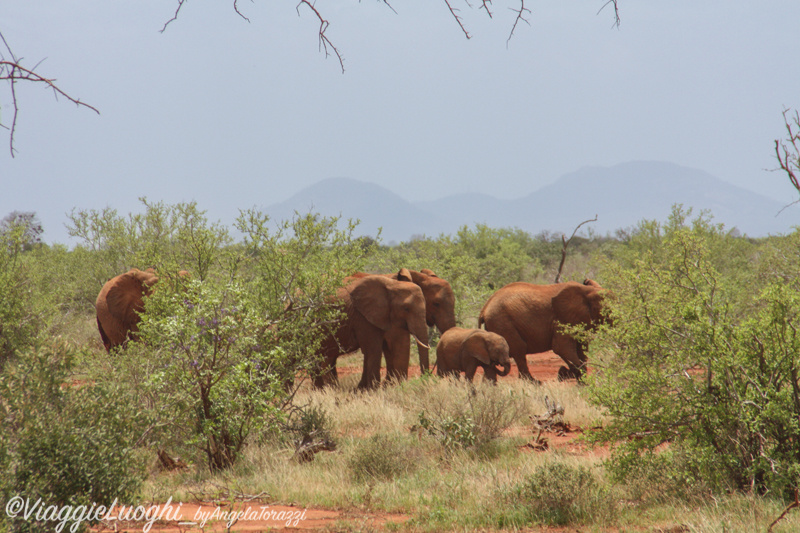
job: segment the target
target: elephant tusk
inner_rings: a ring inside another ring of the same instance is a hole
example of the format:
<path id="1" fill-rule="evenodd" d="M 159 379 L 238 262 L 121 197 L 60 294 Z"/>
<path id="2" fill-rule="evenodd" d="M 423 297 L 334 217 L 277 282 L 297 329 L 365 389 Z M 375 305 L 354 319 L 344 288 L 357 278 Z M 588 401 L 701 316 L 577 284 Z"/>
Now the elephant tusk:
<path id="1" fill-rule="evenodd" d="M 422 342 L 412 333 L 412 336 L 420 347 L 430 350 L 430 346 Z"/>

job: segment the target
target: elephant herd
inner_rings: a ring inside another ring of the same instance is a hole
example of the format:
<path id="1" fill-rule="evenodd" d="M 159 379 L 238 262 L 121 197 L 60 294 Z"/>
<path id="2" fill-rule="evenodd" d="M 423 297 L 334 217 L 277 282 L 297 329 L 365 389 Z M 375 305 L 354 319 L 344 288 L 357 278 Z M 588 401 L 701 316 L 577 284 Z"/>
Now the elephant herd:
<path id="1" fill-rule="evenodd" d="M 314 379 L 314 386 L 321 387 L 337 381 L 336 362 L 339 356 L 361 350 L 364 360 L 359 389 L 374 388 L 380 384 L 381 361 L 385 359 L 387 380 L 402 380 L 408 378 L 411 338 L 417 343 L 421 372 L 429 372 L 429 348 L 428 327 L 436 327 L 442 334 L 436 350 L 437 356 L 436 368 L 439 376 L 464 374 L 471 382 L 479 366 L 483 369 L 484 378 L 491 381 L 509 374 L 512 358 L 516 364 L 520 377 L 534 381 L 527 363 L 526 354 L 553 350 L 567 365 L 559 369 L 559 379 L 581 378 L 586 364 L 585 346 L 559 327 L 578 325 L 591 328 L 602 320 L 603 301 L 607 292 L 594 280 L 540 285 L 522 282 L 511 283 L 495 292 L 481 309 L 476 330 L 456 327 L 455 296 L 450 284 L 430 270 L 413 271 L 404 268 L 393 274 L 377 274 L 355 273 L 345 279 L 335 295 L 344 310 L 343 318 L 324 338 L 318 351 L 319 366 Z M 96 300 L 97 325 L 105 348 L 110 351 L 136 338 L 139 315 L 144 309 L 144 297 L 150 294 L 158 278 L 151 268 L 145 271 L 134 269 L 110 279 L 103 287 Z"/>

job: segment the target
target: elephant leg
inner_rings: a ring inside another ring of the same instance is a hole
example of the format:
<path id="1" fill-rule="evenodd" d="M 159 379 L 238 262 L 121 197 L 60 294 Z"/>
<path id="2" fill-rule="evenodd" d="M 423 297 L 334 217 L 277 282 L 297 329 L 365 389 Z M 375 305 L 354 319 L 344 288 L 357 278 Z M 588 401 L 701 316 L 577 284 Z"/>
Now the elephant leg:
<path id="1" fill-rule="evenodd" d="M 386 349 L 384 353 L 386 358 L 387 380 L 401 381 L 408 379 L 408 373 L 410 357 L 410 336 L 408 332 L 403 330 L 393 330 L 386 333 Z"/>
<path id="2" fill-rule="evenodd" d="M 465 372 L 464 374 L 467 381 L 471 383 L 473 382 L 475 374 L 477 369 L 477 365 L 469 365 L 465 368 Z"/>
<path id="3" fill-rule="evenodd" d="M 571 337 L 566 335 L 558 334 L 554 336 L 553 345 L 553 350 L 567 365 L 566 369 L 563 368 L 559 370 L 559 380 L 574 378 L 580 382 L 586 361 L 586 358 L 578 342 Z"/>
<path id="4" fill-rule="evenodd" d="M 491 365 L 482 365 L 484 372 L 484 380 L 487 380 L 496 384 L 497 382 L 497 373 L 494 367 L 490 364 Z"/>
<path id="5" fill-rule="evenodd" d="M 509 346 L 509 354 L 511 358 L 513 358 L 517 366 L 520 378 L 529 380 L 537 384 L 542 384 L 532 376 L 527 361 L 527 344 L 524 339 L 520 336 L 518 332 L 514 331 L 513 334 L 503 335 Z"/>
<path id="6" fill-rule="evenodd" d="M 313 374 L 313 383 L 315 388 L 321 388 L 327 385 L 335 384 L 338 379 L 338 375 L 336 369 L 337 360 L 339 355 L 353 351 L 357 348 L 353 341 L 349 341 L 343 330 L 335 333 L 331 331 L 323 341 L 317 354 Z"/>
<path id="7" fill-rule="evenodd" d="M 356 332 L 357 339 L 364 358 L 364 363 L 362 377 L 358 386 L 359 389 L 369 389 L 376 388 L 380 383 L 380 373 L 383 344 L 383 331 L 369 324 L 364 327 L 358 329 Z"/>
<path id="8" fill-rule="evenodd" d="M 338 377 L 336 370 L 336 363 L 337 357 L 327 356 L 322 358 L 318 366 L 316 374 L 313 383 L 315 388 L 322 388 L 326 386 L 336 384 Z"/>

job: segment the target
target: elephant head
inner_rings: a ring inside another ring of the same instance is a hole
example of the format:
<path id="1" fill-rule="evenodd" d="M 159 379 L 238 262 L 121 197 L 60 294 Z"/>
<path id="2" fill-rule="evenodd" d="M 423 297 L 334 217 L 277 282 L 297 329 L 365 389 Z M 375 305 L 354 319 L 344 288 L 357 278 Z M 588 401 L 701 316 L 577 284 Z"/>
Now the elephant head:
<path id="1" fill-rule="evenodd" d="M 442 333 L 456 325 L 455 312 L 455 297 L 451 286 L 447 281 L 438 277 L 431 269 L 424 269 L 417 271 L 401 269 L 394 277 L 401 281 L 409 281 L 419 286 L 422 290 L 426 305 L 426 321 L 429 327 L 435 326 Z"/>
<path id="2" fill-rule="evenodd" d="M 134 268 L 129 271 L 113 278 L 104 284 L 96 300 L 96 315 L 98 327 L 102 340 L 107 351 L 118 346 L 124 346 L 129 339 L 135 339 L 138 331 L 139 314 L 144 310 L 144 296 L 149 295 L 154 285 L 159 281 L 152 268 L 144 271 Z"/>
<path id="3" fill-rule="evenodd" d="M 603 313 L 604 307 L 604 300 L 609 296 L 609 292 L 601 287 L 596 281 L 588 279 L 581 284 L 573 283 L 564 283 L 562 289 L 553 297 L 552 302 L 554 316 L 558 323 L 572 325 L 582 324 L 588 327 L 593 327 L 603 322 L 605 318 Z"/>
<path id="4" fill-rule="evenodd" d="M 510 361 L 508 345 L 504 338 L 499 335 L 494 333 L 476 329 L 469 334 L 462 345 L 462 357 L 471 357 L 481 363 L 485 370 L 485 374 L 490 380 L 494 374 L 503 377 L 508 375 L 510 371 Z"/>
<path id="5" fill-rule="evenodd" d="M 422 291 L 425 301 L 425 317 L 427 325 L 431 327 L 436 326 L 442 333 L 455 326 L 455 298 L 453 290 L 447 281 L 436 276 L 432 270 L 428 269 L 417 271 L 401 269 L 394 277 L 400 281 L 406 281 L 416 284 Z M 420 351 L 420 368 L 422 373 L 429 371 L 429 359 L 426 352 L 425 357 Z"/>

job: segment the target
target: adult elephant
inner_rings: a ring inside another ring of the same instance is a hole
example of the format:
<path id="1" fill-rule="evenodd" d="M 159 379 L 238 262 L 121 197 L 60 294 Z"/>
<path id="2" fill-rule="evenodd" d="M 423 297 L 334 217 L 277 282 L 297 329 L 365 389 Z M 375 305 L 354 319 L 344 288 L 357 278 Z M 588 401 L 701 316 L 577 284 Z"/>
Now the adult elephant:
<path id="1" fill-rule="evenodd" d="M 454 327 L 443 333 L 436 349 L 437 355 L 437 375 L 442 377 L 450 375 L 459 376 L 463 371 L 467 380 L 472 382 L 478 366 L 482 367 L 484 371 L 484 378 L 493 382 L 497 382 L 497 376 L 507 376 L 510 370 L 509 348 L 505 338 L 495 333 L 478 329 L 470 329 Z"/>
<path id="2" fill-rule="evenodd" d="M 99 332 L 106 350 L 110 352 L 114 347 L 124 347 L 129 340 L 136 340 L 138 332 L 139 315 L 144 309 L 144 297 L 149 295 L 159 278 L 151 267 L 143 271 L 135 268 L 132 269 L 111 279 L 104 284 L 96 300 L 96 317 Z M 187 277 L 189 272 L 182 270 L 177 273 L 181 277 Z"/>
<path id="3" fill-rule="evenodd" d="M 361 349 L 364 357 L 362 377 L 358 386 L 359 390 L 373 388 L 379 384 L 382 353 L 386 349 L 387 361 L 393 361 L 391 367 L 387 362 L 387 379 L 407 379 L 410 353 L 408 346 L 409 334 L 415 337 L 420 349 L 420 358 L 428 359 L 428 333 L 425 318 L 425 301 L 421 289 L 413 283 L 395 280 L 382 275 L 369 275 L 353 279 L 337 291 L 336 297 L 342 304 L 345 316 L 333 332 L 324 339 L 319 352 L 321 362 L 313 384 L 320 388 L 336 379 L 336 361 L 339 356 Z"/>
<path id="4" fill-rule="evenodd" d="M 442 334 L 456 325 L 455 312 L 455 296 L 450 284 L 445 280 L 438 277 L 431 269 L 424 269 L 417 271 L 404 268 L 395 273 L 381 275 L 396 280 L 414 283 L 421 289 L 425 300 L 425 319 L 428 326 L 437 328 Z M 410 352 L 410 337 L 405 334 L 404 339 L 396 338 L 395 343 L 405 343 L 405 346 L 397 346 L 400 352 Z M 420 368 L 423 373 L 429 370 L 429 360 L 427 354 L 420 353 Z M 363 272 L 357 272 L 349 277 L 348 280 L 358 279 L 371 275 Z M 395 365 L 390 356 L 386 358 L 387 372 Z"/>
<path id="5" fill-rule="evenodd" d="M 133 268 L 127 272 L 114 277 L 105 283 L 96 300 L 96 316 L 99 332 L 106 350 L 110 352 L 113 348 L 125 345 L 129 339 L 136 339 L 138 331 L 139 314 L 144 310 L 144 296 L 149 295 L 153 287 L 159 279 L 151 268 L 144 271 Z"/>
<path id="6" fill-rule="evenodd" d="M 512 283 L 500 289 L 491 296 L 482 309 L 479 318 L 479 325 L 504 337 L 508 344 L 511 357 L 515 360 L 521 377 L 535 381 L 531 375 L 526 358 L 526 353 L 536 353 L 552 350 L 568 365 L 559 369 L 559 379 L 574 378 L 580 380 L 586 363 L 585 345 L 561 330 L 560 326 L 582 325 L 590 328 L 601 322 L 603 305 L 607 292 L 595 280 L 587 280 L 583 283 L 571 282 L 543 285 L 520 282 Z"/>

